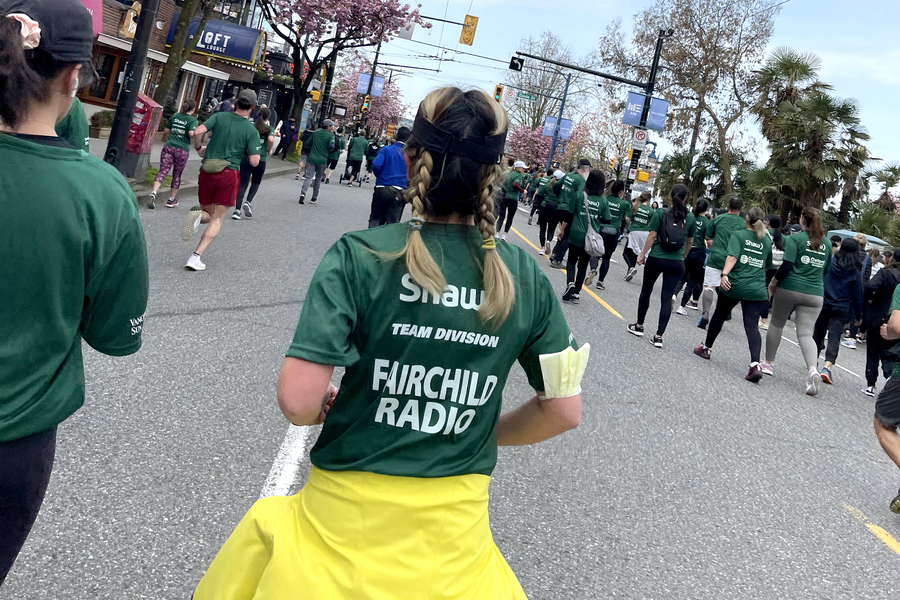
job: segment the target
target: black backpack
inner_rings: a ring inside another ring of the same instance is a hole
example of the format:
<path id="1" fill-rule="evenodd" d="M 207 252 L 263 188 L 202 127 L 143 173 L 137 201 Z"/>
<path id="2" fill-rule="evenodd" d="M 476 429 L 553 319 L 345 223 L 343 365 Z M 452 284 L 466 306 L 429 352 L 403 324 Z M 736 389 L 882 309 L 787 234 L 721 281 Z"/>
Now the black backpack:
<path id="1" fill-rule="evenodd" d="M 663 214 L 661 227 L 658 233 L 658 241 L 661 249 L 666 252 L 674 252 L 683 248 L 686 239 L 685 224 L 684 218 L 677 222 L 671 208 Z"/>

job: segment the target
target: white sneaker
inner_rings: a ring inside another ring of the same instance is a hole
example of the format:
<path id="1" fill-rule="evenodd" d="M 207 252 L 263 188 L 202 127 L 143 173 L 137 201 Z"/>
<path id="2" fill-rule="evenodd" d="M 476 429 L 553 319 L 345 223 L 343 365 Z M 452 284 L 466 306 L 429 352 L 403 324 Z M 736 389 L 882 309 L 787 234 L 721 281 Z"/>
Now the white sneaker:
<path id="1" fill-rule="evenodd" d="M 846 338 L 841 341 L 841 345 L 848 348 L 853 349 L 857 349 L 857 343 L 855 339 L 850 338 Z"/>
<path id="2" fill-rule="evenodd" d="M 545 254 L 550 254 L 551 250 L 551 242 L 550 240 L 546 240 L 544 246 L 544 250 Z"/>
<path id="3" fill-rule="evenodd" d="M 590 270 L 587 276 L 584 281 L 584 285 L 587 286 L 591 285 L 591 284 L 596 276 L 598 275 L 598 271 L 594 269 Z"/>
<path id="4" fill-rule="evenodd" d="M 301 176 L 298 172 L 295 176 L 295 180 L 300 180 Z"/>
<path id="5" fill-rule="evenodd" d="M 764 330 L 768 330 L 769 326 L 768 321 L 761 318 L 759 324 L 759 329 Z"/>
<path id="6" fill-rule="evenodd" d="M 507 236 L 505 233 L 501 235 L 500 238 L 501 241 L 507 241 Z"/>
<path id="7" fill-rule="evenodd" d="M 759 365 L 761 372 L 765 375 L 774 376 L 774 364 L 769 362 L 764 361 L 760 361 Z"/>
<path id="8" fill-rule="evenodd" d="M 206 269 L 205 264 L 201 260 L 199 256 L 195 254 L 192 254 L 184 268 L 195 271 L 202 271 Z"/>
<path id="9" fill-rule="evenodd" d="M 234 220 L 241 220 L 241 215 L 240 211 L 236 210 L 233 213 L 231 218 Z"/>
<path id="10" fill-rule="evenodd" d="M 544 256 L 545 254 L 545 252 L 543 248 L 539 250 L 539 256 Z"/>
<path id="11" fill-rule="evenodd" d="M 822 382 L 821 375 L 815 368 L 811 368 L 807 377 L 806 388 L 806 394 L 812 396 L 817 396 Z"/>
<path id="12" fill-rule="evenodd" d="M 684 316 L 688 315 L 684 307 L 680 306 L 675 310 L 676 314 Z"/>
<path id="13" fill-rule="evenodd" d="M 181 231 L 182 239 L 185 241 L 189 241 L 194 233 L 198 231 L 201 222 L 202 210 L 201 206 L 194 206 L 189 212 L 182 226 Z"/>

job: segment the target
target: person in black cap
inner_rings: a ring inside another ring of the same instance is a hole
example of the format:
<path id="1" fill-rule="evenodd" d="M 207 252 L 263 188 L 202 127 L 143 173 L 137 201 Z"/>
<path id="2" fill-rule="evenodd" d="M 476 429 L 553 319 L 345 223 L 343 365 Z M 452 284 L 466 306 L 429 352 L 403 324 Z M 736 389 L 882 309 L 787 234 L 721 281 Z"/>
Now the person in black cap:
<path id="1" fill-rule="evenodd" d="M 58 425 L 81 407 L 85 398 L 82 340 L 98 351 L 115 356 L 132 354 L 139 350 L 149 285 L 146 245 L 134 196 L 124 177 L 115 168 L 57 136 L 55 128 L 66 115 L 78 90 L 92 82 L 92 17 L 79 0 L 0 0 L 0 178 L 4 187 L 0 202 L 4 215 L 0 237 L 0 475 L 0 586 L 4 581 L 28 535 L 40 509 L 53 466 Z"/>
<path id="2" fill-rule="evenodd" d="M 414 213 L 411 221 L 346 234 L 325 254 L 310 284 L 299 323 L 280 376 L 279 405 L 294 425 L 324 424 L 311 457 L 313 468 L 301 492 L 291 497 L 271 497 L 258 501 L 238 525 L 197 586 L 193 600 L 241 597 L 288 598 L 299 589 L 309 598 L 416 598 L 525 600 L 525 594 L 491 537 L 488 516 L 488 486 L 499 446 L 539 443 L 578 425 L 581 412 L 581 379 L 587 360 L 587 347 L 578 352 L 548 278 L 524 249 L 495 241 L 494 196 L 503 176 L 500 166 L 508 124 L 504 109 L 483 91 L 444 88 L 431 92 L 420 105 L 406 150 L 410 177 L 407 199 Z M 501 414 L 501 397 L 512 366 L 518 360 L 536 393 L 514 410 Z M 340 392 L 329 384 L 335 365 L 347 365 Z"/>

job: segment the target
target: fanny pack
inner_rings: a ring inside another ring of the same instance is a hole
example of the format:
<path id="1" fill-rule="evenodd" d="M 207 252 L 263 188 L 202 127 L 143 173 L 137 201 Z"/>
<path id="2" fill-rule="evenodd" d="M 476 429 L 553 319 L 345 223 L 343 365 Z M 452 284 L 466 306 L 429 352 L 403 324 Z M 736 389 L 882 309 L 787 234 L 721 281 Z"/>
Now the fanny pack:
<path id="1" fill-rule="evenodd" d="M 203 159 L 201 166 L 201 170 L 207 173 L 213 174 L 220 173 L 230 166 L 230 161 L 223 159 Z"/>
<path id="2" fill-rule="evenodd" d="M 602 225 L 600 231 L 601 234 L 607 236 L 616 235 L 620 232 L 617 229 L 609 225 Z"/>

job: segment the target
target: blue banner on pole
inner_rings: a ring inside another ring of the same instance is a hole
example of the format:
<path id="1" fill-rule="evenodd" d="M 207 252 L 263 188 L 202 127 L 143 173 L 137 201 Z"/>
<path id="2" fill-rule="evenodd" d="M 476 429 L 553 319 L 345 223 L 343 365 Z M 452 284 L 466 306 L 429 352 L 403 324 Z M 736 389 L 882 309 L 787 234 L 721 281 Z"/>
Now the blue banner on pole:
<path id="1" fill-rule="evenodd" d="M 645 99 L 644 95 L 634 92 L 629 92 L 623 117 L 622 123 L 626 125 L 636 126 L 636 127 L 640 125 L 640 119 Z"/>
<path id="2" fill-rule="evenodd" d="M 651 101 L 646 127 L 653 130 L 659 131 L 663 131 L 665 127 L 667 115 L 669 108 L 669 103 L 665 100 L 653 97 Z M 629 92 L 622 123 L 636 127 L 640 126 L 640 119 L 646 96 L 636 92 Z"/>
<path id="3" fill-rule="evenodd" d="M 372 85 L 371 96 L 374 97 L 382 97 L 385 82 L 385 78 L 376 75 Z M 360 73 L 357 89 L 357 94 L 366 94 L 371 76 L 369 73 Z"/>
<path id="4" fill-rule="evenodd" d="M 542 136 L 553 137 L 556 128 L 557 118 L 552 116 L 546 116 L 545 119 L 542 131 Z M 568 140 L 572 129 L 572 121 L 568 119 L 562 119 L 560 122 L 558 135 L 559 139 Z"/>
<path id="5" fill-rule="evenodd" d="M 556 117 L 550 116 L 546 116 L 544 122 L 542 134 L 543 136 L 552 137 L 556 126 Z"/>
<path id="6" fill-rule="evenodd" d="M 667 115 L 669 108 L 669 103 L 662 99 L 653 97 L 651 100 L 650 110 L 647 122 L 647 128 L 658 131 L 663 131 L 665 127 Z"/>

